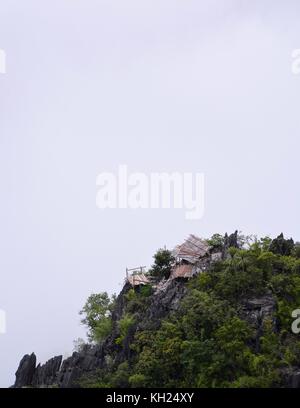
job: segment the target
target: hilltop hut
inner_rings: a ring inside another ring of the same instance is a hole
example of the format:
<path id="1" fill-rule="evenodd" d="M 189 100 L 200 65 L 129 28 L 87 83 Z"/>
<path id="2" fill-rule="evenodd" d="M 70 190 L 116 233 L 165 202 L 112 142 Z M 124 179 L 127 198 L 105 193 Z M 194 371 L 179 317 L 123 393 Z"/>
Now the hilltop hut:
<path id="1" fill-rule="evenodd" d="M 173 255 L 176 262 L 174 267 L 171 273 L 170 278 L 171 279 L 183 278 L 188 279 L 198 273 L 202 270 L 203 260 L 207 259 L 209 256 L 210 247 L 207 242 L 200 238 L 196 236 L 191 234 L 184 242 L 183 244 L 176 246 L 173 251 Z"/>

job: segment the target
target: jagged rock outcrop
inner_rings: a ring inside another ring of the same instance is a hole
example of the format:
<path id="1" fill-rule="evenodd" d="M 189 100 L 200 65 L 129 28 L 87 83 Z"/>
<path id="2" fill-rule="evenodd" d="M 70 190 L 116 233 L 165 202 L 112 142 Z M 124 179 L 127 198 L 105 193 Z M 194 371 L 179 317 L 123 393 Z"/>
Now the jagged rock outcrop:
<path id="1" fill-rule="evenodd" d="M 36 366 L 37 358 L 36 360 L 36 356 L 33 352 L 31 355 L 25 355 L 21 361 L 18 369 L 16 373 L 16 380 L 14 386 L 16 388 L 24 387 L 28 386 L 33 387 L 39 387 L 50 386 L 57 383 L 57 375 L 59 371 L 62 361 L 62 356 L 58 356 L 51 359 L 44 364 Z"/>
<path id="2" fill-rule="evenodd" d="M 73 355 L 64 361 L 63 362 L 60 370 L 57 376 L 57 385 L 62 388 L 78 387 L 78 380 L 82 374 L 90 371 L 94 369 L 102 367 L 102 359 L 103 353 L 101 352 L 102 348 L 101 346 L 87 346 L 80 352 L 74 352 Z"/>
<path id="3" fill-rule="evenodd" d="M 35 375 L 36 363 L 36 356 L 33 352 L 31 355 L 25 355 L 22 359 L 20 363 L 17 371 L 15 375 L 16 375 L 16 379 L 14 387 L 18 388 L 22 387 L 31 386 L 33 381 L 34 373 Z"/>
<path id="4" fill-rule="evenodd" d="M 234 233 L 229 235 L 229 237 L 227 233 L 226 232 L 224 239 L 224 250 L 226 250 L 231 247 L 239 248 L 238 239 L 238 233 L 237 229 Z"/>
<path id="5" fill-rule="evenodd" d="M 62 361 L 62 356 L 58 356 L 53 358 L 48 361 L 43 365 L 38 365 L 35 370 L 32 382 L 33 387 L 49 386 L 56 383 L 57 379 L 57 374 L 60 368 Z"/>
<path id="6" fill-rule="evenodd" d="M 25 355 L 21 361 L 18 369 L 16 373 L 16 380 L 13 388 L 30 387 L 51 387 L 55 386 L 65 388 L 76 387 L 79 376 L 85 372 L 95 369 L 101 365 L 103 353 L 101 353 L 102 347 L 97 345 L 98 346 L 87 346 L 80 352 L 74 352 L 73 355 L 62 362 L 62 356 L 58 356 L 51 359 L 44 364 L 36 366 L 36 357 L 34 353 L 30 355 Z"/>

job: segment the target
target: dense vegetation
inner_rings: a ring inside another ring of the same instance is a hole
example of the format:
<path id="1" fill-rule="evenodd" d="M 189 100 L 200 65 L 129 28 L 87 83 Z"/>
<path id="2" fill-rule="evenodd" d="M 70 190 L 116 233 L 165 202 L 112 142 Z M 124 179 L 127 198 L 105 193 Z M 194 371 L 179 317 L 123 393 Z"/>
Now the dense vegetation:
<path id="1" fill-rule="evenodd" d="M 123 299 L 124 303 L 121 318 L 115 322 L 113 318 L 113 309 L 116 304 L 115 298 L 109 299 L 107 294 L 91 295 L 82 312 L 84 316 L 83 321 L 89 329 L 89 340 L 96 342 L 103 341 L 115 329 L 115 337 L 116 353 L 126 346 L 127 350 L 122 361 L 116 366 L 114 362 L 114 355 L 108 356 L 106 367 L 90 376 L 85 376 L 81 381 L 82 386 L 92 387 L 282 387 L 283 375 L 287 370 L 300 366 L 300 336 L 292 332 L 291 327 L 293 321 L 292 312 L 300 307 L 300 246 L 291 239 L 286 240 L 282 234 L 272 241 L 269 237 L 259 239 L 239 236 L 239 246 L 227 248 L 223 261 L 214 262 L 209 269 L 183 284 L 187 289 L 178 309 L 159 322 L 155 322 L 155 331 L 150 323 L 142 330 L 136 330 L 137 323 L 147 308 L 152 295 L 152 289 L 150 285 L 135 289 L 129 289 Z M 274 299 L 275 308 L 271 315 L 262 321 L 259 330 L 243 313 L 246 300 L 268 296 Z M 173 260 L 171 254 L 165 250 L 159 250 L 154 257 L 155 262 L 149 273 L 158 278 L 168 277 Z M 215 235 L 208 241 L 214 251 L 224 248 L 224 236 Z"/>

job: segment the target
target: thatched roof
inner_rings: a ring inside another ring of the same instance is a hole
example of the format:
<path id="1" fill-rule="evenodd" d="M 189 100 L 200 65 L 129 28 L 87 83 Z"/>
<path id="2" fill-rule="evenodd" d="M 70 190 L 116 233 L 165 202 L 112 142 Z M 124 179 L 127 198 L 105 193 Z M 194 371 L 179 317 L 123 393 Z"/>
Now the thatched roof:
<path id="1" fill-rule="evenodd" d="M 196 236 L 191 234 L 185 241 L 183 244 L 179 245 L 174 249 L 173 254 L 174 258 L 179 258 L 188 262 L 192 264 L 196 263 L 199 259 L 207 255 L 210 248 L 207 242 L 200 238 Z"/>

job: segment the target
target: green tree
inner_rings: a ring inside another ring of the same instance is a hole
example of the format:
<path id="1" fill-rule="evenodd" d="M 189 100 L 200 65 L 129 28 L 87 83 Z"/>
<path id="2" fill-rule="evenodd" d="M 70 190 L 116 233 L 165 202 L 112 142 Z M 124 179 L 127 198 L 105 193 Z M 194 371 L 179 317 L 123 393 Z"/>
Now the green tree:
<path id="1" fill-rule="evenodd" d="M 224 236 L 223 236 L 219 234 L 213 234 L 211 238 L 207 240 L 208 245 L 212 247 L 213 249 L 217 250 L 221 250 L 225 247 L 224 246 L 225 241 Z"/>
<path id="2" fill-rule="evenodd" d="M 150 273 L 153 276 L 160 279 L 165 278 L 169 278 L 173 265 L 175 260 L 171 252 L 171 251 L 164 249 L 159 249 L 155 254 L 153 257 L 154 259 L 154 263 L 151 268 Z"/>
<path id="3" fill-rule="evenodd" d="M 105 292 L 97 294 L 91 294 L 87 300 L 83 308 L 80 313 L 83 317 L 81 321 L 88 329 L 88 337 L 89 341 L 94 342 L 98 342 L 102 340 L 110 333 L 112 326 L 112 321 L 111 317 L 113 309 L 115 302 L 115 294 L 111 297 Z"/>

